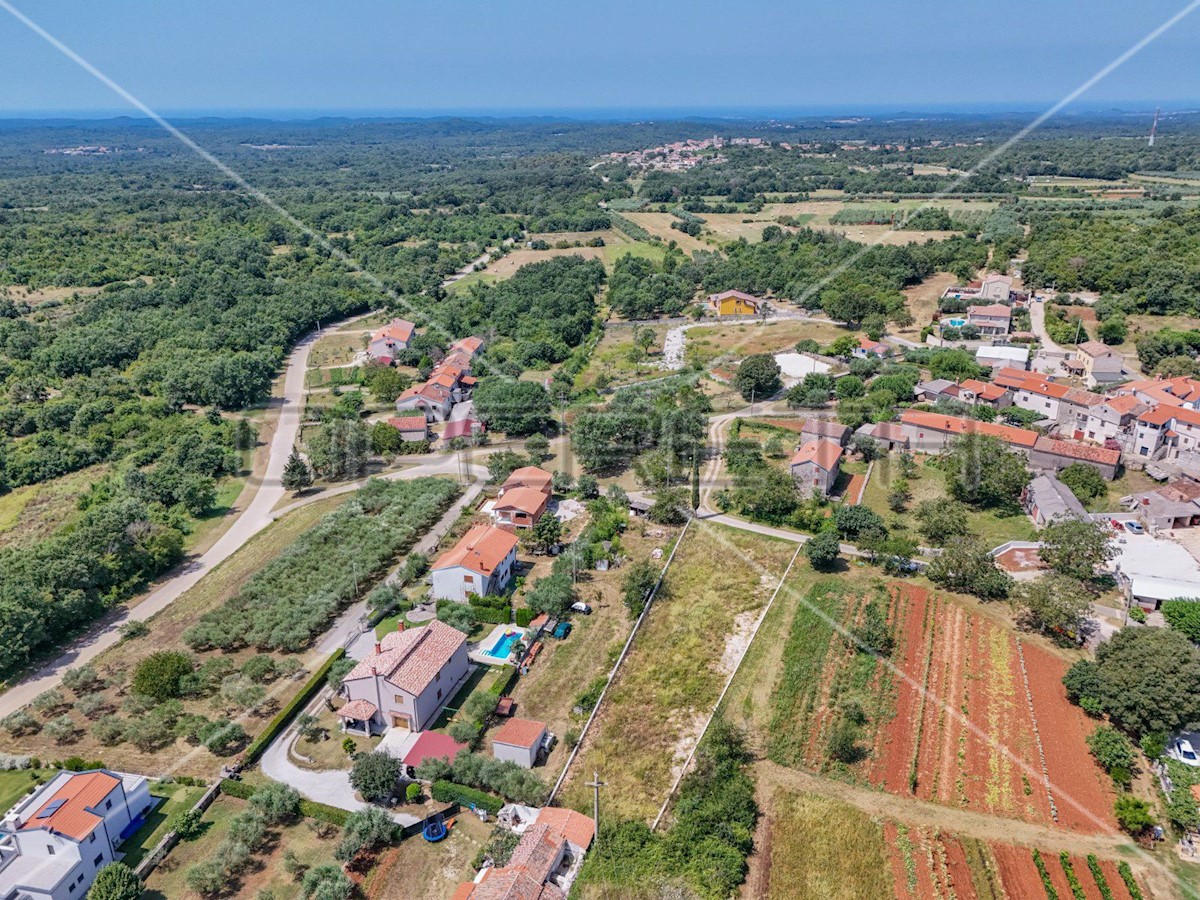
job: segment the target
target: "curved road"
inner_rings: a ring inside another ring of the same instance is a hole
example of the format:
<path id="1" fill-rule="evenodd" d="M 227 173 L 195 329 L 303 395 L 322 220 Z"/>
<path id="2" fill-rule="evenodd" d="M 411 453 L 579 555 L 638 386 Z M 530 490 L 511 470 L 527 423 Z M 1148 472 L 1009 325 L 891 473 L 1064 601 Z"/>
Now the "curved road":
<path id="1" fill-rule="evenodd" d="M 118 642 L 120 626 L 129 621 L 145 621 L 172 603 L 277 517 L 272 511 L 286 493 L 281 483 L 283 469 L 299 434 L 308 360 L 313 345 L 324 332 L 316 331 L 305 337 L 294 347 L 286 362 L 279 410 L 265 471 L 251 501 L 213 546 L 197 558 L 186 562 L 136 606 L 122 608 L 114 618 L 103 626 L 76 639 L 61 656 L 47 664 L 0 696 L 0 718 L 25 705 L 40 693 L 58 685 L 66 669 L 85 663 Z M 370 312 L 342 321 L 341 326 L 360 320 Z"/>
<path id="2" fill-rule="evenodd" d="M 60 684 L 65 670 L 89 661 L 120 640 L 119 627 L 129 621 L 145 621 L 168 606 L 282 514 L 302 504 L 356 489 L 362 482 L 341 486 L 275 511 L 286 492 L 280 483 L 283 469 L 299 435 L 309 357 L 313 345 L 325 332 L 338 330 L 372 315 L 372 311 L 340 320 L 336 325 L 312 332 L 296 344 L 286 360 L 278 416 L 265 471 L 251 501 L 214 545 L 196 559 L 186 561 L 136 606 L 119 608 L 116 616 L 103 625 L 76 638 L 61 656 L 46 664 L 0 695 L 0 719 L 24 706 L 39 694 Z M 457 472 L 457 464 L 449 457 L 442 468 L 435 463 L 386 476 L 396 478 Z M 443 281 L 445 287 L 466 276 L 490 258 L 486 252 Z"/>

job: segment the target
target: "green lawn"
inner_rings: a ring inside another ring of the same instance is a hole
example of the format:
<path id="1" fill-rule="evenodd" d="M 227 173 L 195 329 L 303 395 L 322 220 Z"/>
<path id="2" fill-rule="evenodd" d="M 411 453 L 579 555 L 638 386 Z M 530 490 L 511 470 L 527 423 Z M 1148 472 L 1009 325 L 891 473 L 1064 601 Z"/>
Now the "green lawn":
<path id="1" fill-rule="evenodd" d="M 944 474 L 928 464 L 929 458 L 917 457 L 917 477 L 910 480 L 911 499 L 905 512 L 895 514 L 888 505 L 887 500 L 893 480 L 899 476 L 899 465 L 895 456 L 876 459 L 862 502 L 884 517 L 890 528 L 903 528 L 920 541 L 913 512 L 921 502 L 929 500 L 944 500 L 948 498 Z M 1035 538 L 1036 529 L 1026 515 L 999 516 L 995 512 L 978 510 L 968 507 L 967 515 L 969 528 L 987 547 L 992 548 L 1013 540 L 1027 541 Z"/>
<path id="2" fill-rule="evenodd" d="M 4 813 L 26 794 L 32 785 L 48 780 L 57 772 L 51 769 L 33 770 L 10 770 L 0 771 L 0 814 Z"/>
<path id="3" fill-rule="evenodd" d="M 120 848 L 126 855 L 124 862 L 131 867 L 136 867 L 140 862 L 158 843 L 167 832 L 173 828 L 181 815 L 195 805 L 206 789 L 202 786 L 190 786 L 171 783 L 152 785 L 150 793 L 155 797 L 164 798 L 162 802 L 151 812 L 143 824 Z"/>
<path id="4" fill-rule="evenodd" d="M 447 728 L 471 695 L 478 692 L 487 692 L 499 681 L 508 676 L 511 670 L 506 666 L 477 665 L 458 692 L 446 704 L 431 727 L 432 730 L 443 730 Z"/>

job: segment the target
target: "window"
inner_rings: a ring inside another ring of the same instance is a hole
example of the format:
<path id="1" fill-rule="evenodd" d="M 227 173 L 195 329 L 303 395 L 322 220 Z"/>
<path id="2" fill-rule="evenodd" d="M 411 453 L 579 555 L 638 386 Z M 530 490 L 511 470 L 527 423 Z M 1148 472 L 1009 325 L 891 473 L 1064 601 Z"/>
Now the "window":
<path id="1" fill-rule="evenodd" d="M 112 806 L 112 802 L 110 797 L 110 799 L 106 799 L 105 804 L 105 806 L 106 810 L 110 810 Z"/>
<path id="2" fill-rule="evenodd" d="M 93 865 L 95 866 L 99 866 L 103 859 L 103 854 L 99 854 L 94 860 Z M 82 874 L 80 877 L 82 878 Z"/>
<path id="3" fill-rule="evenodd" d="M 89 836 L 89 842 L 94 842 L 96 838 L 95 831 L 93 831 Z"/>
<path id="4" fill-rule="evenodd" d="M 435 681 L 440 681 L 440 671 L 439 671 L 435 673 Z"/>
<path id="5" fill-rule="evenodd" d="M 439 700 L 442 698 L 442 693 L 443 693 L 441 688 L 438 688 L 437 691 L 436 695 Z"/>
<path id="6" fill-rule="evenodd" d="M 77 883 L 81 883 L 84 879 L 84 873 L 80 873 L 80 874 L 77 879 Z"/>
<path id="7" fill-rule="evenodd" d="M 68 885 L 68 892 L 72 894 L 75 890 L 76 885 L 73 883 Z"/>
<path id="8" fill-rule="evenodd" d="M 55 848 L 51 845 L 47 845 L 47 853 L 51 856 L 55 855 Z"/>

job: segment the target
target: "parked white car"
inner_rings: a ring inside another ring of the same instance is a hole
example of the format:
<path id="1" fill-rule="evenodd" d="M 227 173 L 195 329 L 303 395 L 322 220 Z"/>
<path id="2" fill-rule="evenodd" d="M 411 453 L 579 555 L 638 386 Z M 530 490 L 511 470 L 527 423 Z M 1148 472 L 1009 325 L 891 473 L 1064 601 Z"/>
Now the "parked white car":
<path id="1" fill-rule="evenodd" d="M 1171 740 L 1167 753 L 1170 758 L 1189 766 L 1200 767 L 1200 759 L 1190 741 L 1181 737 Z"/>

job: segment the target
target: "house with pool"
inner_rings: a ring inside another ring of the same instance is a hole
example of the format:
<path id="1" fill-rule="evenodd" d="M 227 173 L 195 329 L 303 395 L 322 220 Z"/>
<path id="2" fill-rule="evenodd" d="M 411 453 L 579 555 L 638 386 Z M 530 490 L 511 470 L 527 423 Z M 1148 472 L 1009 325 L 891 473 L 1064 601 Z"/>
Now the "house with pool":
<path id="1" fill-rule="evenodd" d="M 150 795 L 148 780 L 141 776 L 98 769 L 80 772 L 62 772 L 9 809 L 0 822 L 0 897 L 24 900 L 65 900 L 84 897 L 100 869 L 121 857 L 118 847 L 138 829 L 157 801 Z"/>
<path id="2" fill-rule="evenodd" d="M 342 692 L 347 701 L 338 711 L 343 730 L 372 735 L 394 727 L 419 732 L 431 725 L 444 705 L 455 693 L 468 676 L 470 669 L 465 636 L 459 631 L 437 620 L 432 620 L 426 625 L 390 633 L 374 645 L 374 650 L 360 661 L 343 680 Z"/>
<path id="3" fill-rule="evenodd" d="M 470 593 L 481 596 L 502 592 L 510 581 L 515 567 L 518 539 L 514 534 L 496 526 L 476 525 L 470 529 L 456 545 L 440 557 L 432 567 L 432 586 L 431 595 L 434 599 L 466 602 Z"/>

